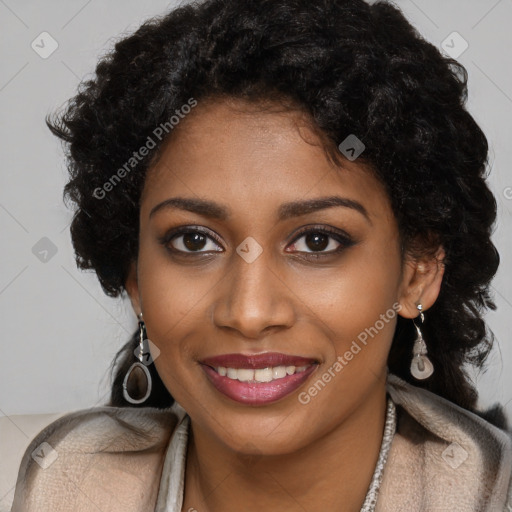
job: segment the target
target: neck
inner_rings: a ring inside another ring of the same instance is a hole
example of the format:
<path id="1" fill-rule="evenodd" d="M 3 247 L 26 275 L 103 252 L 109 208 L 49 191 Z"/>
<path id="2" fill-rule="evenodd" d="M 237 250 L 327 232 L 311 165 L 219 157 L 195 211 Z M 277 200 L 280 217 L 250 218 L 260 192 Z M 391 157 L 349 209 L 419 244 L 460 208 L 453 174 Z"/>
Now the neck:
<path id="1" fill-rule="evenodd" d="M 377 462 L 383 436 L 386 411 L 386 386 L 380 386 L 348 417 L 334 429 L 299 451 L 284 455 L 242 455 L 232 451 L 192 424 L 188 447 L 183 510 L 196 510 L 200 512 L 228 512 L 242 509 L 247 512 L 258 512 L 264 509 L 317 512 L 328 510 L 342 510 L 346 512 L 359 512 L 365 499 Z"/>

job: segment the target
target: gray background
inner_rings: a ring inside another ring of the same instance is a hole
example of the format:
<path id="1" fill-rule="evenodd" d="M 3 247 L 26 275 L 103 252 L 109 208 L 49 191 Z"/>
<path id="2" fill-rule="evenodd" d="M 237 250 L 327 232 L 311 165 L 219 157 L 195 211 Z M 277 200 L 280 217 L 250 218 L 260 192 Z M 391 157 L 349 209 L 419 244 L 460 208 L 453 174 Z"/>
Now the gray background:
<path id="1" fill-rule="evenodd" d="M 1 122 L 0 224 L 2 233 L 0 279 L 1 345 L 0 370 L 0 415 L 62 412 L 93 406 L 107 400 L 110 380 L 109 366 L 114 355 L 137 325 L 129 301 L 112 299 L 103 294 L 94 274 L 76 270 L 69 232 L 71 214 L 62 203 L 62 191 L 67 175 L 59 142 L 51 135 L 44 123 L 45 115 L 55 110 L 74 94 L 79 80 L 93 72 L 98 57 L 106 52 L 118 38 L 131 32 L 146 18 L 163 13 L 176 3 L 162 0 L 69 1 L 49 0 L 45 2 L 0 0 L 0 100 Z M 401 0 L 396 3 L 424 37 L 439 47 L 453 31 L 458 32 L 470 46 L 457 58 L 469 71 L 469 109 L 490 140 L 491 186 L 499 204 L 499 219 L 494 239 L 503 260 L 493 286 L 498 309 L 486 317 L 498 340 L 486 373 L 475 376 L 483 406 L 499 401 L 507 405 L 508 414 L 512 416 L 512 348 L 510 342 L 512 306 L 512 187 L 511 154 L 512 75 L 510 63 L 512 0 Z M 51 41 L 41 32 L 48 32 L 58 43 L 58 49 L 44 60 L 31 46 L 34 39 L 40 52 L 49 50 Z M 448 39 L 455 51 L 462 46 L 453 37 Z"/>

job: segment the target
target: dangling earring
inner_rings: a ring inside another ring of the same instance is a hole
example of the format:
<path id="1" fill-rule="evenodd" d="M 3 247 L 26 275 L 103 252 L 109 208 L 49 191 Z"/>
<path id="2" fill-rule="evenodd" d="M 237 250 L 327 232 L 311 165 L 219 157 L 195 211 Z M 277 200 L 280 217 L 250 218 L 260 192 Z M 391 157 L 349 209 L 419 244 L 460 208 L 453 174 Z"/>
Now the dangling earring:
<path id="1" fill-rule="evenodd" d="M 123 383 L 123 396 L 129 403 L 138 404 L 145 402 L 151 393 L 152 385 L 152 379 L 149 371 L 146 365 L 143 363 L 144 359 L 144 354 L 148 352 L 145 350 L 146 334 L 145 325 L 142 319 L 142 312 L 139 315 L 139 344 L 136 356 L 139 360 L 139 361 L 132 364 L 125 376 Z M 140 397 L 140 393 L 134 397 L 130 395 L 130 391 L 135 394 L 141 388 L 140 384 L 142 380 L 146 380 L 146 391 L 144 395 Z"/>
<path id="2" fill-rule="evenodd" d="M 420 329 L 413 318 L 413 320 L 417 333 L 417 337 L 414 343 L 413 350 L 413 356 L 410 368 L 411 373 L 417 380 L 424 380 L 431 376 L 434 370 L 433 365 L 427 355 L 427 348 Z M 424 322 L 424 315 L 422 311 L 422 305 L 418 303 L 417 309 L 419 310 L 419 314 L 421 321 L 422 326 Z"/>

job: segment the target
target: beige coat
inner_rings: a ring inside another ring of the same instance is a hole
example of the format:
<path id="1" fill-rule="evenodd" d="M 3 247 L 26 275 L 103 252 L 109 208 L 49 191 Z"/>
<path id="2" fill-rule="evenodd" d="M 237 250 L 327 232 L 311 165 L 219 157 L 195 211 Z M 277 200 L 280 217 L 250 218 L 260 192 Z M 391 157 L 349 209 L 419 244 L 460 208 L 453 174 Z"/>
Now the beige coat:
<path id="1" fill-rule="evenodd" d="M 137 512 L 154 510 L 167 446 L 180 417 L 176 409 L 98 407 L 73 413 L 63 417 L 47 427 L 32 441 L 22 460 L 17 481 L 12 512 Z M 512 433 L 501 430 L 475 415 L 434 394 L 411 385 L 393 375 L 388 376 L 388 390 L 397 407 L 397 429 L 384 471 L 376 512 L 512 512 Z"/>

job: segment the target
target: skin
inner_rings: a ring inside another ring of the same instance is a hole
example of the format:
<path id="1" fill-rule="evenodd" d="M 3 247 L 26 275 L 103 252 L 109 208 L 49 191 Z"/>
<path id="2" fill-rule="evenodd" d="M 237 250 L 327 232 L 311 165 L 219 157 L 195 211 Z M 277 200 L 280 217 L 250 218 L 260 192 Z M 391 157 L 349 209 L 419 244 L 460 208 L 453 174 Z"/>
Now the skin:
<path id="1" fill-rule="evenodd" d="M 417 303 L 427 311 L 437 298 L 443 277 L 442 248 L 430 259 L 401 258 L 398 227 L 384 187 L 361 161 L 345 161 L 342 167 L 330 163 L 304 115 L 298 112 L 263 111 L 252 104 L 233 99 L 201 103 L 176 127 L 159 158 L 147 174 L 140 207 L 140 241 L 138 261 L 133 264 L 126 286 L 136 315 L 142 311 L 149 339 L 161 350 L 155 364 L 165 386 L 191 417 L 192 434 L 188 446 L 183 510 L 223 512 L 243 509 L 248 512 L 265 510 L 314 512 L 328 510 L 360 511 L 375 468 L 382 439 L 385 418 L 387 358 L 396 324 L 394 316 L 308 404 L 301 404 L 297 396 L 311 387 L 350 347 L 353 340 L 398 302 L 401 308 L 399 314 L 409 319 L 418 316 Z M 198 361 L 211 356 L 229 353 L 259 354 L 269 350 L 318 359 L 319 367 L 300 388 L 275 403 L 257 406 L 242 405 L 222 395 L 211 385 Z M 281 203 L 336 195 L 356 201 L 367 211 L 368 219 L 357 209 L 337 206 L 279 221 L 276 216 Z M 157 204 L 176 196 L 213 200 L 229 209 L 231 216 L 222 220 L 174 208 L 162 208 L 150 218 L 150 212 Z M 328 234 L 321 249 L 297 231 L 310 224 L 314 233 L 326 226 L 345 231 L 356 243 L 346 247 Z M 201 226 L 208 234 L 200 243 L 185 245 L 183 233 L 166 245 L 185 252 L 171 253 L 159 240 L 174 227 Z M 235 250 L 248 237 L 254 238 L 264 251 L 254 262 L 248 264 Z M 315 252 L 325 254 L 317 259 L 306 259 Z"/>

